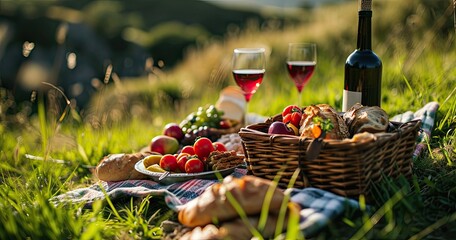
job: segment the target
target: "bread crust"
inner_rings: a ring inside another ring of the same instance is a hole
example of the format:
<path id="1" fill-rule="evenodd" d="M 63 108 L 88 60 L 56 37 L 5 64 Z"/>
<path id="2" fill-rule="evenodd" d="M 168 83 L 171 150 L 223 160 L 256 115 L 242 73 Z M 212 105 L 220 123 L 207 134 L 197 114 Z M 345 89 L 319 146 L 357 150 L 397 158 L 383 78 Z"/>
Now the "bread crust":
<path id="1" fill-rule="evenodd" d="M 266 223 L 263 229 L 259 229 L 259 225 L 260 215 L 249 216 L 246 220 L 239 218 L 229 221 L 221 223 L 219 227 L 215 225 L 211 224 L 203 226 L 198 226 L 194 228 L 190 231 L 186 233 L 179 239 L 183 240 L 206 239 L 251 239 L 253 236 L 252 230 L 249 228 L 248 223 L 252 227 L 259 231 L 262 236 L 267 239 L 273 237 L 277 227 L 282 226 L 281 230 L 278 232 L 281 232 L 286 229 L 287 225 L 288 217 L 290 211 L 298 211 L 294 213 L 298 215 L 300 210 L 290 210 L 293 209 L 299 209 L 296 203 L 288 203 L 294 207 L 288 207 L 286 215 L 283 224 L 278 225 L 279 218 L 277 214 L 269 214 L 266 218 Z M 247 225 L 245 221 L 248 221 Z"/>
<path id="2" fill-rule="evenodd" d="M 186 226 L 190 227 L 203 226 L 215 222 L 223 222 L 240 216 L 229 200 L 231 195 L 247 215 L 252 215 L 260 212 L 267 192 L 271 186 L 271 181 L 248 175 L 241 178 L 235 178 L 231 176 L 226 177 L 222 183 L 218 183 L 213 185 L 209 188 L 200 196 L 187 203 L 179 210 L 178 217 L 179 222 Z M 284 193 L 279 188 L 272 188 L 273 196 L 269 205 L 269 213 L 278 213 L 284 197 Z"/>
<path id="3" fill-rule="evenodd" d="M 351 107 L 343 116 L 346 122 L 349 129 L 350 135 L 353 136 L 356 134 L 366 132 L 371 133 L 386 132 L 388 128 L 389 124 L 389 116 L 384 110 L 377 106 L 364 106 L 358 103 Z"/>
<path id="4" fill-rule="evenodd" d="M 137 152 L 139 153 L 128 154 L 124 153 L 116 154 L 111 154 L 104 157 L 99 163 L 96 168 L 96 174 L 99 179 L 105 181 L 120 181 L 134 179 L 146 179 L 148 175 L 145 175 L 135 170 L 134 166 L 137 162 L 146 157 L 154 153 L 148 152 Z"/>
<path id="5" fill-rule="evenodd" d="M 301 137 L 314 137 L 311 129 L 313 124 L 313 120 L 315 117 L 319 117 L 323 119 L 329 119 L 332 123 L 334 128 L 330 131 L 326 133 L 326 139 L 336 139 L 340 140 L 349 137 L 349 134 L 347 126 L 344 120 L 330 105 L 326 104 L 319 104 L 317 105 L 311 105 L 305 108 L 303 112 L 303 116 L 300 123 L 301 127 L 300 126 L 299 132 Z"/>

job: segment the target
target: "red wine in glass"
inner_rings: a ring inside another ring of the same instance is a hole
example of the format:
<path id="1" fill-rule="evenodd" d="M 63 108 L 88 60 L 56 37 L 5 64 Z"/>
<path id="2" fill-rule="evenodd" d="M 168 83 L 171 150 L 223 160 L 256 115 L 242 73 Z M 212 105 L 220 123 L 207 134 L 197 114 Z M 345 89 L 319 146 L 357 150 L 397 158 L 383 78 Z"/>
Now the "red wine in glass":
<path id="1" fill-rule="evenodd" d="M 310 79 L 313 74 L 316 64 L 316 62 L 312 61 L 287 61 L 287 69 L 290 76 L 293 80 L 298 90 L 299 94 L 300 94 L 303 88 L 307 83 Z"/>
<path id="2" fill-rule="evenodd" d="M 265 71 L 266 70 L 258 69 L 242 69 L 238 70 L 233 70 L 233 75 L 236 82 L 239 87 L 243 90 L 246 102 L 249 102 L 252 96 L 256 91 L 262 82 Z"/>
<path id="3" fill-rule="evenodd" d="M 233 52 L 232 66 L 233 76 L 237 84 L 241 89 L 243 91 L 246 102 L 245 112 L 244 113 L 243 123 L 245 126 L 248 122 L 247 117 L 247 106 L 250 100 L 253 95 L 257 90 L 261 84 L 265 73 L 265 48 L 236 48 Z"/>
<path id="4" fill-rule="evenodd" d="M 307 83 L 310 79 L 314 72 L 317 60 L 316 47 L 316 43 L 289 43 L 288 49 L 288 53 L 286 62 L 287 68 L 289 75 L 293 80 L 298 91 L 298 104 L 301 104 L 302 92 L 303 88 Z"/>

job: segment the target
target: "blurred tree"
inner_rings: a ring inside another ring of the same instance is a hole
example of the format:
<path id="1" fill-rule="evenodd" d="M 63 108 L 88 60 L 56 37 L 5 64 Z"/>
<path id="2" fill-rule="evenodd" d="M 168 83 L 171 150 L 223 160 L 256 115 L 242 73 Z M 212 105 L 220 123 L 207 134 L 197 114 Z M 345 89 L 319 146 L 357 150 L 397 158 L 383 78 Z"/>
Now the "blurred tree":
<path id="1" fill-rule="evenodd" d="M 255 18 L 261 22 L 264 18 L 259 13 L 252 11 L 225 9 L 206 2 L 181 0 L 156 1 L 132 0 L 128 1 L 114 0 L 107 1 L 97 0 L 61 1 L 56 0 L 36 1 L 17 0 L 13 1 L 0 1 L 0 25 L 7 29 L 5 37 L 0 39 L 0 88 L 6 88 L 11 90 L 17 101 L 28 100 L 32 89 L 21 84 L 18 80 L 19 76 L 32 76 L 23 72 L 28 70 L 24 66 L 38 66 L 51 77 L 48 81 L 61 88 L 69 98 L 75 100 L 80 107 L 84 107 L 96 89 L 92 83 L 104 80 L 107 67 L 112 65 L 112 72 L 121 78 L 142 76 L 148 72 L 145 68 L 147 59 L 153 59 L 154 64 L 162 63 L 160 67 L 166 66 L 168 70 L 183 57 L 186 49 L 208 39 L 212 36 L 224 36 L 229 25 L 243 26 L 248 19 Z M 33 43 L 33 48 L 24 56 L 22 52 L 24 43 Z"/>

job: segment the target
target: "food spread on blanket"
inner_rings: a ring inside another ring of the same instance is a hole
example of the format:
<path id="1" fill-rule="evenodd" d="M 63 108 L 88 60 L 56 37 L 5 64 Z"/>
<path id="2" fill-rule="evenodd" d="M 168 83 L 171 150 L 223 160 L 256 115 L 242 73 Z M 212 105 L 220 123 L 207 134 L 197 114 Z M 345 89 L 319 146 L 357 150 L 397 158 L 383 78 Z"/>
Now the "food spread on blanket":
<path id="1" fill-rule="evenodd" d="M 201 106 L 189 114 L 179 123 L 167 123 L 164 127 L 161 134 L 153 137 L 147 149 L 147 153 L 125 154 L 110 154 L 101 160 L 96 169 L 96 174 L 100 180 L 109 181 L 118 181 L 132 179 L 143 179 L 148 177 L 136 171 L 134 167 L 137 162 L 142 159 L 145 168 L 152 172 L 163 173 L 167 171 L 173 173 L 200 173 L 206 171 L 216 171 L 235 167 L 244 163 L 243 148 L 238 133 L 243 115 L 243 96 L 239 89 L 232 87 L 228 87 L 222 91 L 216 105 Z"/>
<path id="2" fill-rule="evenodd" d="M 228 151 L 222 142 L 212 142 L 209 138 L 203 137 L 195 141 L 192 147 L 188 145 L 183 148 L 179 154 L 169 154 L 146 157 L 143 162 L 145 168 L 150 171 L 155 172 L 163 172 L 168 171 L 172 173 L 199 173 L 205 171 L 222 170 L 238 166 L 244 163 L 244 155 L 239 155 L 235 150 Z"/>
<path id="3" fill-rule="evenodd" d="M 373 137 L 372 133 L 385 132 L 388 130 L 389 122 L 387 113 L 379 107 L 375 106 L 363 106 L 360 104 L 356 104 L 342 115 L 340 114 L 328 104 L 320 104 L 316 105 L 312 105 L 302 108 L 295 105 L 290 105 L 284 108 L 281 114 L 282 119 L 277 119 L 271 123 L 268 129 L 268 134 L 282 134 L 293 135 L 302 137 L 330 139 L 359 141 L 368 137 Z"/>
<path id="4" fill-rule="evenodd" d="M 235 167 L 244 164 L 244 156 L 238 154 L 235 150 L 228 151 L 222 143 L 214 143 L 209 139 L 204 137 L 197 140 L 193 146 L 187 146 L 183 148 L 179 154 L 163 154 L 156 152 L 143 152 L 131 154 L 111 154 L 103 158 L 96 167 L 95 173 L 100 180 L 107 181 L 118 181 L 134 179 L 146 179 L 147 175 L 142 174 L 135 170 L 135 165 L 138 161 L 143 160 L 144 167 L 149 171 L 162 173 L 168 171 L 172 173 L 198 173 L 206 171 L 221 170 Z"/>

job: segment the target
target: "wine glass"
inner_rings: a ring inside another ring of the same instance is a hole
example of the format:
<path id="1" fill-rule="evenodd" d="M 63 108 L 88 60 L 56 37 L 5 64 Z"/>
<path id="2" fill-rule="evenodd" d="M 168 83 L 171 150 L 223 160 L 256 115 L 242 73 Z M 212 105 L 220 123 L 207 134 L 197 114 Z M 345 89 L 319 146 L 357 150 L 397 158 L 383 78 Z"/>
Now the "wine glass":
<path id="1" fill-rule="evenodd" d="M 307 84 L 314 72 L 317 60 L 317 56 L 316 49 L 317 47 L 315 43 L 289 43 L 288 52 L 286 63 L 288 72 L 294 83 L 298 91 L 298 104 L 301 104 L 302 92 L 303 87 Z"/>
<path id="2" fill-rule="evenodd" d="M 254 93 L 255 93 L 262 82 L 265 71 L 265 48 L 235 48 L 233 54 L 233 65 L 232 67 L 233 75 L 237 85 L 240 87 L 243 92 L 245 99 L 246 103 L 244 115 L 244 126 L 247 122 L 247 107 L 250 100 Z"/>

